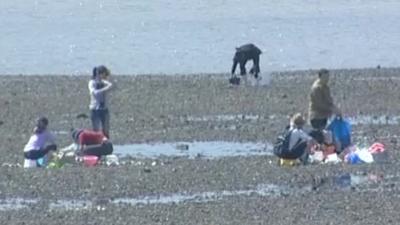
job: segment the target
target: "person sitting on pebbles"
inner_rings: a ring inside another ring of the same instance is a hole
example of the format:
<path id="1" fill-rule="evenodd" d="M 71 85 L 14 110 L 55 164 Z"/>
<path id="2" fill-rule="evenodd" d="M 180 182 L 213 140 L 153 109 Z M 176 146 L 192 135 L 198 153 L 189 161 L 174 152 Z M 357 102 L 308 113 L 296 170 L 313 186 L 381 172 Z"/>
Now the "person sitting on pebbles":
<path id="1" fill-rule="evenodd" d="M 277 156 L 282 159 L 287 159 L 291 160 L 300 159 L 304 164 L 307 163 L 307 158 L 312 146 L 316 143 L 313 138 L 306 133 L 303 129 L 306 121 L 300 113 L 296 113 L 295 115 L 291 117 L 289 126 L 286 130 L 284 135 L 282 138 L 282 144 L 275 147 L 274 151 Z"/>
<path id="2" fill-rule="evenodd" d="M 73 144 L 61 150 L 63 152 L 75 151 L 76 155 L 80 156 L 85 155 L 93 155 L 99 157 L 112 154 L 113 150 L 113 145 L 109 140 L 102 132 L 85 129 L 76 129 L 71 131 L 72 138 L 74 142 Z"/>
<path id="3" fill-rule="evenodd" d="M 24 148 L 24 168 L 28 168 L 43 167 L 47 165 L 43 164 L 40 164 L 38 160 L 42 158 L 47 156 L 50 151 L 56 151 L 57 147 L 54 135 L 47 129 L 49 122 L 46 117 L 40 117 L 37 121 L 35 128 L 34 126 L 33 134 Z"/>

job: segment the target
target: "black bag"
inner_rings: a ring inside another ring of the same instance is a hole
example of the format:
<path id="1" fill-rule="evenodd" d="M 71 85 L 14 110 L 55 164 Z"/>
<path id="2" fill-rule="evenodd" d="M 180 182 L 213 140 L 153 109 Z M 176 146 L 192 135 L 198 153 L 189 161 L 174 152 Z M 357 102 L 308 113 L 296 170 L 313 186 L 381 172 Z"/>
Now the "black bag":
<path id="1" fill-rule="evenodd" d="M 240 78 L 236 76 L 231 76 L 233 77 L 229 78 L 229 83 L 233 85 L 240 85 Z"/>
<path id="2" fill-rule="evenodd" d="M 291 130 L 288 128 L 290 127 L 286 127 L 284 131 L 281 135 L 279 135 L 275 144 L 274 143 L 273 151 L 276 156 L 281 157 L 285 154 L 283 153 L 289 152 L 289 146 L 291 134 Z"/>
<path id="3" fill-rule="evenodd" d="M 322 131 L 320 130 L 313 130 L 309 132 L 309 136 L 310 136 L 319 144 L 323 144 L 324 142 L 324 135 Z"/>

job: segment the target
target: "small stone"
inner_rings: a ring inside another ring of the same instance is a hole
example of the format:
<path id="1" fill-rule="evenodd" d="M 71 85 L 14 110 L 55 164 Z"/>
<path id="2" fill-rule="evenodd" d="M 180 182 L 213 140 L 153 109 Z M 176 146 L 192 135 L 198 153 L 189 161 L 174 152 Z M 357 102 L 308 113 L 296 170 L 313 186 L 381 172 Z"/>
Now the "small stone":
<path id="1" fill-rule="evenodd" d="M 82 119 L 80 118 L 84 119 L 87 119 L 88 117 L 88 115 L 84 113 L 81 113 L 76 116 L 77 119 Z"/>
<path id="2" fill-rule="evenodd" d="M 187 144 L 178 144 L 177 146 L 176 144 L 176 149 L 181 150 L 189 150 L 189 145 Z"/>
<path id="3" fill-rule="evenodd" d="M 149 173 L 151 173 L 151 169 L 147 168 L 144 168 L 144 172 Z"/>
<path id="4" fill-rule="evenodd" d="M 157 164 L 156 160 L 155 162 L 154 160 L 151 164 L 152 166 L 156 166 Z"/>

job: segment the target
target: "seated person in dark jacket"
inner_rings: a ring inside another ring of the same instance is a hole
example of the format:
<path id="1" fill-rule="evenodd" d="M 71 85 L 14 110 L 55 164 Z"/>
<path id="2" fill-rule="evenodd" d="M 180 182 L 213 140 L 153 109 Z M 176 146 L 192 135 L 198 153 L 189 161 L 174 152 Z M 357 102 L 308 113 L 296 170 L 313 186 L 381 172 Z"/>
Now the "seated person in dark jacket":
<path id="1" fill-rule="evenodd" d="M 312 137 L 307 134 L 303 129 L 304 123 L 305 125 L 305 120 L 300 113 L 296 113 L 290 120 L 290 125 L 287 127 L 284 138 L 285 140 L 282 145 L 276 146 L 274 151 L 276 155 L 280 158 L 287 159 L 299 159 L 305 163 L 306 163 L 307 158 L 311 148 L 311 146 L 315 144 L 315 142 Z"/>

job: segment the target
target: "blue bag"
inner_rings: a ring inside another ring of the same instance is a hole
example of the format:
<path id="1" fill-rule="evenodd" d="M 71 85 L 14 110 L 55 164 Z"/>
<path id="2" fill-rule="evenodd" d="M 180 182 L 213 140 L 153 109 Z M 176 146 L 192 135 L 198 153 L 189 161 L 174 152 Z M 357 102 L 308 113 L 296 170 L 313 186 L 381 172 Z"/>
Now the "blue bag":
<path id="1" fill-rule="evenodd" d="M 342 150 L 351 145 L 351 124 L 346 120 L 345 120 L 341 117 L 336 117 L 330 124 L 328 127 L 328 130 L 332 131 L 333 134 L 336 140 L 338 140 L 341 144 L 341 150 Z"/>

